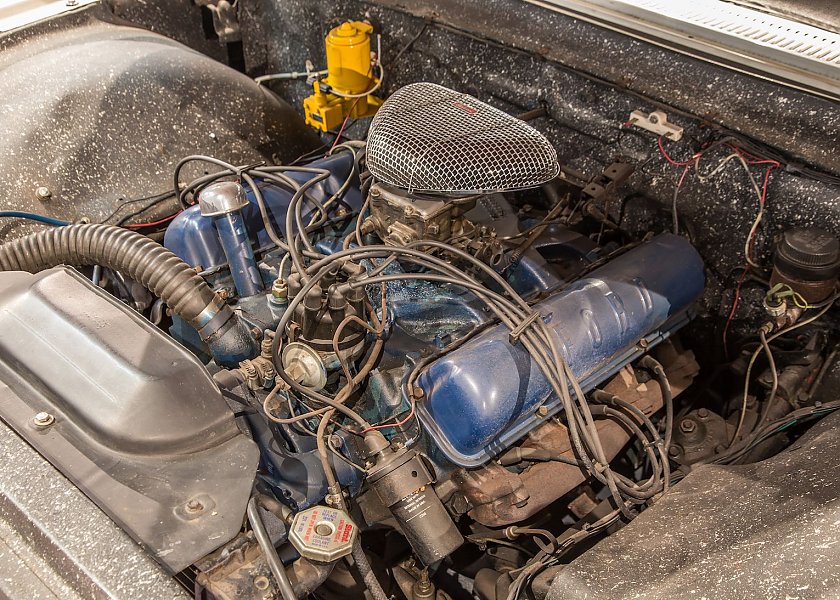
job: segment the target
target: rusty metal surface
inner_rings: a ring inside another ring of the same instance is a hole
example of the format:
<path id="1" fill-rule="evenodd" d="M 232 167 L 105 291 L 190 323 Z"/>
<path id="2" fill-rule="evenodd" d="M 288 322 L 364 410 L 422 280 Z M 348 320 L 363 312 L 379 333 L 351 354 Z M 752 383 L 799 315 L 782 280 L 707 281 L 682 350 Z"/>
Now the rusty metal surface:
<path id="1" fill-rule="evenodd" d="M 494 461 L 481 468 L 473 470 L 461 470 L 453 476 L 462 494 L 473 507 L 468 514 L 477 521 L 489 527 L 497 527 L 516 523 L 532 516 L 585 481 L 587 476 L 579 467 L 557 462 L 537 462 L 518 474 L 501 466 Z M 641 383 L 637 380 L 631 367 L 626 367 L 602 389 L 634 405 L 650 416 L 662 407 L 663 399 L 658 385 L 653 381 Z M 690 351 L 679 353 L 668 343 L 660 349 L 660 359 L 665 365 L 675 396 L 685 390 L 697 374 L 699 367 Z M 530 433 L 522 444 L 522 448 L 536 448 L 562 453 L 571 459 L 575 457 L 566 426 L 555 419 L 551 419 Z M 628 431 L 616 421 L 607 418 L 595 421 L 605 453 L 609 459 L 614 458 L 630 439 Z"/>

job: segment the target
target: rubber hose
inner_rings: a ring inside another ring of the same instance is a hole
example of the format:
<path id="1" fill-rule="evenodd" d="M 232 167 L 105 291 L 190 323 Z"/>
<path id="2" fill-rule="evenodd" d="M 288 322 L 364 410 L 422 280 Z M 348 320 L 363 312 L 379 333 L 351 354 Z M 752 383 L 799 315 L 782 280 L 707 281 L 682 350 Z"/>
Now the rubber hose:
<path id="1" fill-rule="evenodd" d="M 390 600 L 384 591 L 376 577 L 359 541 L 357 539 L 352 548 L 352 556 L 357 568 L 362 576 L 364 583 L 374 600 Z"/>
<path id="2" fill-rule="evenodd" d="M 172 312 L 195 328 L 217 358 L 223 357 L 223 362 L 236 364 L 254 350 L 255 344 L 247 337 L 247 329 L 224 302 L 191 267 L 169 250 L 139 233 L 111 225 L 97 224 L 76 224 L 43 231 L 0 245 L 0 270 L 37 272 L 63 264 L 75 266 L 99 265 L 120 272 L 141 284 L 165 302 Z M 232 320 L 233 327 L 225 325 Z"/>

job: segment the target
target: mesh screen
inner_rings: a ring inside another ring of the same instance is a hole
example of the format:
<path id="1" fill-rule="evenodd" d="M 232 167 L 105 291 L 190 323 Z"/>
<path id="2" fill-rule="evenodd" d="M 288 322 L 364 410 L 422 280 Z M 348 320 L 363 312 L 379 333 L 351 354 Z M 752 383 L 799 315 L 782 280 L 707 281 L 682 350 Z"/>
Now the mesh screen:
<path id="1" fill-rule="evenodd" d="M 369 170 L 378 180 L 411 191 L 446 192 L 477 192 L 510 190 L 536 186 L 557 176 L 559 169 L 556 151 L 545 137 L 527 124 L 470 96 L 430 83 L 415 83 L 403 87 L 388 98 L 373 119 L 367 141 L 367 162 Z"/>

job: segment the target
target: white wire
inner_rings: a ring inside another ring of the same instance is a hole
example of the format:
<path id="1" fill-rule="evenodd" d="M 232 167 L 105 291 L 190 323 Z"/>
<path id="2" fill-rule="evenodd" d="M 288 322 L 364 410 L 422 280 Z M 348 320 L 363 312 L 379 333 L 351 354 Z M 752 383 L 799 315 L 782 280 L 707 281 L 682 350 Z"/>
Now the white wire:
<path id="1" fill-rule="evenodd" d="M 292 80 L 308 78 L 311 76 L 322 76 L 327 74 L 328 70 L 324 70 L 320 71 L 292 72 L 267 74 L 262 76 L 257 77 L 253 80 L 260 85 L 264 82 L 274 80 Z"/>
<path id="2" fill-rule="evenodd" d="M 709 173 L 705 175 L 701 174 L 699 168 L 700 158 L 695 163 L 695 171 L 697 176 L 700 181 L 704 182 L 710 179 L 721 171 L 727 163 L 734 159 L 739 161 L 748 176 L 759 203 L 759 211 L 751 226 L 744 245 L 744 253 L 747 263 L 754 268 L 760 268 L 750 257 L 750 242 L 763 218 L 765 210 L 761 204 L 762 194 L 757 182 L 753 176 L 748 164 L 738 152 L 733 152 L 720 161 L 716 167 Z"/>

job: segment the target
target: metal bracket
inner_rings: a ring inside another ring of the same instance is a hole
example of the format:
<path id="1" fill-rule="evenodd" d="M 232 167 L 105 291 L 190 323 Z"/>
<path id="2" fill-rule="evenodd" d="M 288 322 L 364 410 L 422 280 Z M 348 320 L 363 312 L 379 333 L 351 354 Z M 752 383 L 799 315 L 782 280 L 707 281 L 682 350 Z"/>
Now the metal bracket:
<path id="1" fill-rule="evenodd" d="M 675 125 L 669 122 L 667 114 L 661 111 L 655 111 L 647 114 L 639 110 L 636 110 L 631 113 L 628 125 L 633 125 L 667 138 L 674 141 L 679 141 L 683 134 L 683 128 Z"/>
<path id="2" fill-rule="evenodd" d="M 219 38 L 220 42 L 225 43 L 235 42 L 241 40 L 241 33 L 236 10 L 237 0 L 230 1 L 228 0 L 198 0 L 196 5 L 205 7 L 209 9 L 212 15 L 214 29 Z"/>
<path id="3" fill-rule="evenodd" d="M 600 176 L 590 182 L 587 186 L 583 188 L 582 193 L 593 201 L 603 201 L 606 196 L 615 192 L 634 172 L 635 168 L 632 164 L 624 162 L 615 162 L 610 165 L 604 170 Z"/>

